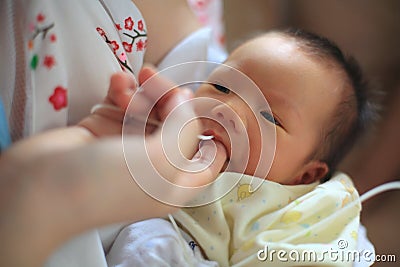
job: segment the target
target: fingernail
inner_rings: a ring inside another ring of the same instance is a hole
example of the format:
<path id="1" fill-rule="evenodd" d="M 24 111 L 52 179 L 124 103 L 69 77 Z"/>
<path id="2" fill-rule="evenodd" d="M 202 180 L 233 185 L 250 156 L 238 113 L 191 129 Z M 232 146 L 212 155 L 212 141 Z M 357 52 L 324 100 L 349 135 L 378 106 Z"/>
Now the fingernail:
<path id="1" fill-rule="evenodd" d="M 204 141 L 202 140 L 200 140 L 199 145 L 199 150 L 201 150 L 201 149 L 204 145 Z"/>
<path id="2" fill-rule="evenodd" d="M 193 159 L 197 159 L 201 158 L 202 154 L 203 152 L 204 154 L 205 145 L 206 147 L 208 143 L 211 143 L 206 141 L 210 141 L 208 140 L 201 140 L 199 143 L 199 148 L 198 152 L 194 155 Z"/>

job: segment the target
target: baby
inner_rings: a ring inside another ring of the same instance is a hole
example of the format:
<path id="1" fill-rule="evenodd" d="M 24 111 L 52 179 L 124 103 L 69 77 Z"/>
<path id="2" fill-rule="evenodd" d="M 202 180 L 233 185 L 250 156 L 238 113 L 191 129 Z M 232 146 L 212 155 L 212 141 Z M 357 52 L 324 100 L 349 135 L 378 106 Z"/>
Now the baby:
<path id="1" fill-rule="evenodd" d="M 318 184 L 330 178 L 338 163 L 349 149 L 373 113 L 368 102 L 365 85 L 358 67 L 352 59 L 347 59 L 337 47 L 327 39 L 299 30 L 287 30 L 268 33 L 244 43 L 229 56 L 225 64 L 242 72 L 254 82 L 267 100 L 271 109 L 260 107 L 250 101 L 245 102 L 241 96 L 251 93 L 252 87 L 230 79 L 229 68 L 217 68 L 211 75 L 208 83 L 201 85 L 194 94 L 196 98 L 205 97 L 217 100 L 197 111 L 209 110 L 210 119 L 200 119 L 205 133 L 212 134 L 217 142 L 221 142 L 231 156 L 230 138 L 248 137 L 248 159 L 242 173 L 246 174 L 237 187 L 218 201 L 201 207 L 181 209 L 173 215 L 172 224 L 162 219 L 155 219 L 133 224 L 122 230 L 107 257 L 109 264 L 113 266 L 124 263 L 136 266 L 213 266 L 222 265 L 255 266 L 263 263 L 261 259 L 273 261 L 265 248 L 279 249 L 287 253 L 295 248 L 297 252 L 311 249 L 320 256 L 340 240 L 345 240 L 350 248 L 356 248 L 356 239 L 361 208 L 356 191 L 347 177 L 341 174 L 326 183 Z M 270 156 L 271 145 L 261 139 L 271 126 L 276 127 L 276 151 L 270 168 L 256 167 Z M 265 180 L 257 191 L 253 192 L 250 185 L 252 176 Z M 323 262 L 343 266 L 352 262 L 324 257 Z M 234 172 L 222 174 L 234 177 L 238 175 L 234 169 L 227 169 Z M 293 259 L 286 259 L 286 264 L 293 265 Z M 184 231 L 176 228 L 175 219 Z M 309 260 L 306 265 L 314 264 Z"/>

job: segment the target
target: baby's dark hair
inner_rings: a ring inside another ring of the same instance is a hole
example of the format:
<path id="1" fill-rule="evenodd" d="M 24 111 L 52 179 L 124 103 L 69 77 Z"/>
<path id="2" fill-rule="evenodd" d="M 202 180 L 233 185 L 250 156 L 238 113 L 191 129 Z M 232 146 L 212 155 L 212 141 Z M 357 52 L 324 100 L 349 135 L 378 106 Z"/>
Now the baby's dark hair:
<path id="1" fill-rule="evenodd" d="M 298 29 L 291 28 L 278 32 L 284 36 L 295 40 L 302 51 L 318 59 L 322 59 L 327 64 L 344 73 L 346 79 L 343 86 L 350 86 L 350 90 L 343 90 L 342 100 L 331 120 L 326 126 L 323 134 L 322 143 L 312 156 L 313 159 L 317 159 L 324 162 L 328 165 L 329 171 L 323 181 L 328 180 L 336 170 L 337 166 L 340 162 L 353 146 L 356 140 L 367 127 L 377 116 L 376 107 L 373 103 L 372 96 L 369 91 L 368 85 L 363 76 L 361 69 L 356 61 L 353 57 L 344 55 L 337 45 L 328 39 L 313 33 Z"/>

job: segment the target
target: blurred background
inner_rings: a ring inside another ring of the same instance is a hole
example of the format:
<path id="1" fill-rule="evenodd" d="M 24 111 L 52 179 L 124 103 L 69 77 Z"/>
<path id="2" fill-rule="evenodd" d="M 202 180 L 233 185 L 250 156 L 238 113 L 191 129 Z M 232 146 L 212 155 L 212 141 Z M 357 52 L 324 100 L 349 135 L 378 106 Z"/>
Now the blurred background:
<path id="1" fill-rule="evenodd" d="M 381 99 L 382 109 L 382 119 L 369 131 L 343 163 L 340 168 L 352 176 L 361 193 L 377 185 L 390 180 L 399 180 L 400 176 L 400 56 L 400 1 L 396 0 L 326 0 L 322 1 L 308 0 L 224 0 L 225 42 L 229 51 L 245 40 L 257 34 L 271 29 L 292 26 L 299 27 L 323 35 L 335 41 L 345 52 L 354 56 L 359 62 L 372 86 L 384 92 Z M 396 254 L 397 263 L 377 263 L 373 266 L 400 266 L 400 191 L 391 191 L 374 197 L 363 204 L 362 223 L 366 226 L 369 238 L 375 246 L 377 254 Z"/>

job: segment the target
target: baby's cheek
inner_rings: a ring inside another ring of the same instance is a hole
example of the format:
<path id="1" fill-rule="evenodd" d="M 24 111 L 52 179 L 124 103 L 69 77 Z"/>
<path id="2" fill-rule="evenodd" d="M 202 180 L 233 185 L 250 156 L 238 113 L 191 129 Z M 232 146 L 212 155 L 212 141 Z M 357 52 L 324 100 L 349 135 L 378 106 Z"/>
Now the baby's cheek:
<path id="1" fill-rule="evenodd" d="M 249 129 L 248 127 L 247 135 L 249 143 L 249 157 L 247 166 L 246 170 L 246 174 L 251 175 L 255 175 L 259 177 L 264 177 L 268 174 L 266 172 L 262 174 L 263 173 L 255 173 L 256 170 L 258 165 L 264 165 L 263 158 L 261 158 L 261 151 L 265 148 L 265 144 L 259 130 L 255 128 L 251 127 Z"/>
<path id="2" fill-rule="evenodd" d="M 204 84 L 200 86 L 195 90 L 194 95 L 194 97 L 199 97 L 204 95 L 205 91 L 207 91 L 207 85 L 204 85 Z"/>

